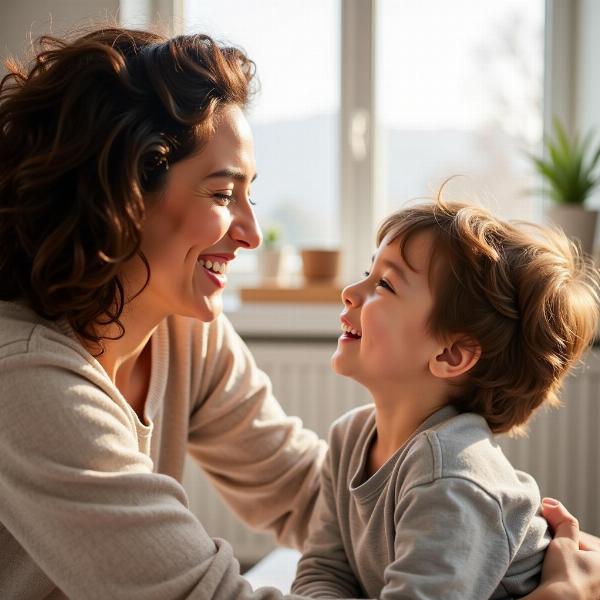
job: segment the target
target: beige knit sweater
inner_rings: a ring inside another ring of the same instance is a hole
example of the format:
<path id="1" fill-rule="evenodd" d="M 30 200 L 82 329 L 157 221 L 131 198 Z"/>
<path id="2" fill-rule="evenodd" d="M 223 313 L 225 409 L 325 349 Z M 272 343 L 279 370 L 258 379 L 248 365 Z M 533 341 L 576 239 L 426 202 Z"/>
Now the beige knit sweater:
<path id="1" fill-rule="evenodd" d="M 274 532 L 282 544 L 301 545 L 318 490 L 318 472 L 326 447 L 295 418 L 287 418 L 272 395 L 268 379 L 256 367 L 249 352 L 224 316 L 209 324 L 173 316 L 161 324 L 151 339 L 152 370 L 143 424 L 98 363 L 77 340 L 66 323 L 48 323 L 20 304 L 0 301 L 0 599 L 65 598 L 146 600 L 183 598 L 232 599 L 281 597 L 280 593 L 268 587 L 254 593 L 240 575 L 228 543 L 211 539 L 187 506 L 187 498 L 180 484 L 186 451 L 199 462 L 225 500 L 249 526 Z"/>

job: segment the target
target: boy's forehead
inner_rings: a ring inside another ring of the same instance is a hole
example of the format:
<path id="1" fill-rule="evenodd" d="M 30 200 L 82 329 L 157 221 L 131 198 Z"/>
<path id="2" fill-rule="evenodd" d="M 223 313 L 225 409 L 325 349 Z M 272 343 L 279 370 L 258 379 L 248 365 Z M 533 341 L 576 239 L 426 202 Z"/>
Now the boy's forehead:
<path id="1" fill-rule="evenodd" d="M 397 264 L 402 267 L 405 263 L 413 271 L 426 273 L 428 269 L 432 253 L 433 239 L 431 232 L 427 231 L 421 231 L 411 234 L 405 241 L 401 235 L 395 235 L 391 232 L 384 237 L 372 258 L 372 262 L 378 257 Z M 404 259 L 401 250 L 403 243 L 404 245 L 403 251 Z"/>

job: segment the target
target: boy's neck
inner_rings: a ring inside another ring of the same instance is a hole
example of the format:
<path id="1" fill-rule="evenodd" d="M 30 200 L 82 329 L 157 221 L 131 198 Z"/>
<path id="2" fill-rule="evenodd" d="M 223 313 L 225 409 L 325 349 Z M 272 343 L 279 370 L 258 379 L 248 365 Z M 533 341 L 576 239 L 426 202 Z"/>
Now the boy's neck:
<path id="1" fill-rule="evenodd" d="M 435 389 L 427 390 L 427 386 L 420 386 L 420 391 L 411 393 L 406 388 L 396 394 L 385 393 L 373 394 L 376 411 L 376 437 L 369 451 L 368 466 L 369 476 L 376 472 L 413 434 L 425 420 L 438 410 L 450 403 L 445 390 Z"/>

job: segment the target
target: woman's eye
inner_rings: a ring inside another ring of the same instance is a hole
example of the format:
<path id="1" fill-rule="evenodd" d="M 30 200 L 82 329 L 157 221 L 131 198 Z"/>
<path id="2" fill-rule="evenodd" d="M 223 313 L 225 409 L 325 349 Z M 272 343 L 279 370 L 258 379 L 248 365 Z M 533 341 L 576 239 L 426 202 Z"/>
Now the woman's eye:
<path id="1" fill-rule="evenodd" d="M 212 195 L 218 205 L 226 207 L 233 201 L 233 199 L 232 195 L 222 194 L 216 193 Z"/>
<path id="2" fill-rule="evenodd" d="M 255 206 L 256 206 L 257 202 L 252 200 L 251 198 L 248 198 L 248 201 L 250 205 Z"/>
<path id="3" fill-rule="evenodd" d="M 363 277 L 366 278 L 368 278 L 370 274 L 370 272 L 368 271 L 364 271 L 363 273 Z"/>

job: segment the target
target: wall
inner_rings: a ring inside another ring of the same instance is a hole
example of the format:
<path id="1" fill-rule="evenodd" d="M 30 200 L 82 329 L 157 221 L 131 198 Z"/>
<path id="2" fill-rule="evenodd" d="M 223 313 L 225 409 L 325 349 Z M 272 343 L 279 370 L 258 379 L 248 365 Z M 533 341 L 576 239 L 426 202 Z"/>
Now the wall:
<path id="1" fill-rule="evenodd" d="M 120 0 L 0 0 L 0 55 L 3 59 L 10 54 L 22 56 L 27 50 L 30 45 L 30 41 L 42 33 L 51 32 L 58 34 L 75 25 L 83 25 L 99 19 L 117 19 Z M 3 64 L 0 68 L 1 73 L 6 73 Z"/>
<path id="2" fill-rule="evenodd" d="M 590 128 L 595 128 L 597 135 L 597 140 L 600 140 L 600 77 L 598 77 L 598 65 L 600 61 L 600 2 L 596 0 L 578 0 L 578 11 L 575 30 L 576 43 L 575 48 L 575 95 L 574 99 L 575 117 L 575 126 L 580 131 L 586 131 Z M 593 203 L 600 208 L 600 190 L 597 189 L 593 196 Z"/>

